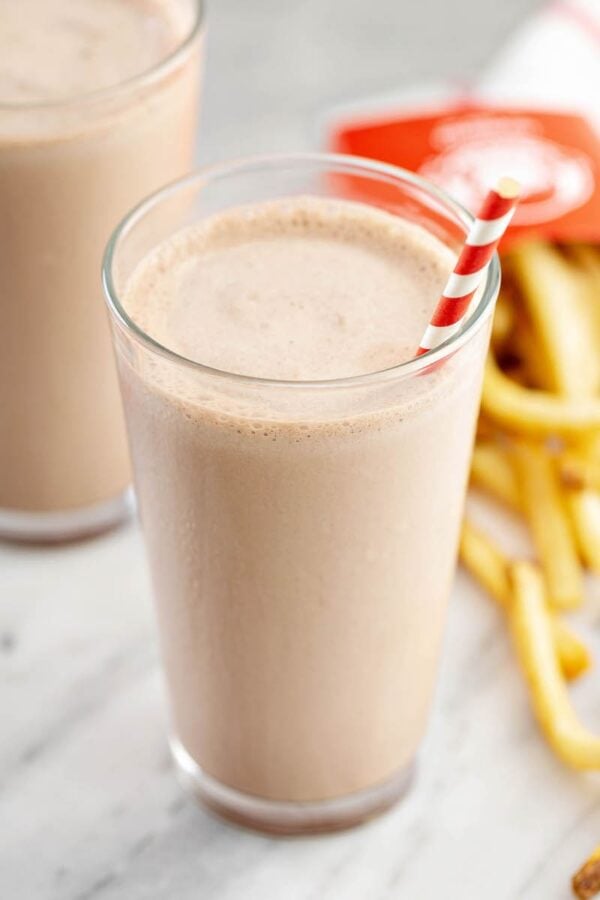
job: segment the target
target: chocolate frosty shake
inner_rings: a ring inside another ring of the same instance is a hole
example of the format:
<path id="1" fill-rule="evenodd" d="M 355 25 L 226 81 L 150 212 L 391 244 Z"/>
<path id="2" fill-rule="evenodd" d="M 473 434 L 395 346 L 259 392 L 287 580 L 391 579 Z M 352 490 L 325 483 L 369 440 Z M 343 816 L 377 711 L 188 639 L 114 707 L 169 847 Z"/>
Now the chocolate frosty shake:
<path id="1" fill-rule="evenodd" d="M 365 204 L 315 196 L 296 196 L 241 206 L 206 218 L 159 244 L 121 281 L 123 310 L 147 336 L 191 363 L 161 357 L 135 343 L 117 324 L 115 332 L 138 491 L 158 607 L 172 713 L 175 755 L 204 798 L 227 814 L 271 829 L 298 830 L 348 824 L 398 797 L 426 726 L 452 574 L 488 330 L 485 325 L 456 353 L 430 372 L 403 374 L 401 364 L 411 359 L 455 258 L 447 246 L 418 224 Z M 335 806 L 349 796 L 359 798 L 351 812 Z"/>
<path id="2" fill-rule="evenodd" d="M 102 250 L 118 218 L 147 192 L 184 173 L 191 166 L 198 88 L 198 3 L 187 0 L 0 0 L 0 317 L 3 339 L 0 373 L 0 534 L 37 538 L 69 537 L 104 525 L 123 512 L 119 500 L 129 482 L 128 458 L 115 374 L 99 283 Z"/>

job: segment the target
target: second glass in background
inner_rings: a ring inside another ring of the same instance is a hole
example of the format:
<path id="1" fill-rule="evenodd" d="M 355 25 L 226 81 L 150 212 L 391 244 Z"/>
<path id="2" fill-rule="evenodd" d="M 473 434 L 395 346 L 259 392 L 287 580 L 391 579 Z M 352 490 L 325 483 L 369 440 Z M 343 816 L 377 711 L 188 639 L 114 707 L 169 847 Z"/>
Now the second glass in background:
<path id="1" fill-rule="evenodd" d="M 113 358 L 99 278 L 103 248 L 112 228 L 127 209 L 149 192 L 184 174 L 192 165 L 198 117 L 202 4 L 199 0 L 156 0 L 143 15 L 136 5 L 86 2 L 63 9 L 61 0 L 27 2 L 13 7 L 21 31 L 6 49 L 3 65 L 9 72 L 12 58 L 16 79 L 0 86 L 0 317 L 3 338 L 0 375 L 0 536 L 31 540 L 55 540 L 75 537 L 107 527 L 125 515 L 131 473 Z M 138 65 L 135 52 L 164 37 L 165 51 L 151 68 L 104 88 L 105 69 L 93 70 L 95 53 L 114 63 L 115 71 Z M 28 30 L 63 27 L 60 60 L 32 58 Z M 122 33 L 111 30 L 106 16 L 123 15 Z M 94 38 L 95 28 L 104 28 L 102 47 L 84 44 Z M 35 77 L 49 95 L 42 103 L 35 98 Z M 31 80 L 19 73 L 25 59 L 32 68 Z M 77 82 L 79 69 L 91 82 L 82 87 Z M 61 96 L 71 84 L 76 96 Z M 134 45 L 127 60 L 128 33 Z"/>

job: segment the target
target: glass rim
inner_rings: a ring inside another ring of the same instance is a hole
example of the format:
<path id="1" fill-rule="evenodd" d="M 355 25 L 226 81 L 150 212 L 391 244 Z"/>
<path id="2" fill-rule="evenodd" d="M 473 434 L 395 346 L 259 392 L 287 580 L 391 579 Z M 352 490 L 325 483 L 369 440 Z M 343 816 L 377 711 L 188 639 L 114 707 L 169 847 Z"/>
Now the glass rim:
<path id="1" fill-rule="evenodd" d="M 17 113 L 29 111 L 33 112 L 54 111 L 80 107 L 107 99 L 124 91 L 135 89 L 138 85 L 151 83 L 163 76 L 165 72 L 176 65 L 180 59 L 194 43 L 203 26 L 205 17 L 205 0 L 192 0 L 194 18 L 190 29 L 168 54 L 146 69 L 114 84 L 66 97 L 53 100 L 24 102 L 11 102 L 0 99 L 0 111 Z"/>
<path id="2" fill-rule="evenodd" d="M 119 245 L 148 212 L 186 187 L 207 184 L 234 174 L 258 172 L 276 166 L 306 164 L 321 165 L 350 174 L 370 174 L 393 184 L 406 183 L 432 196 L 462 224 L 467 232 L 475 218 L 468 210 L 438 187 L 415 173 L 397 166 L 356 156 L 332 153 L 306 152 L 302 153 L 262 155 L 241 158 L 201 168 L 155 191 L 140 202 L 123 218 L 112 232 L 104 253 L 102 264 L 102 283 L 109 312 L 123 330 L 153 353 L 177 365 L 210 376 L 254 387 L 297 389 L 331 389 L 383 383 L 418 373 L 449 357 L 471 339 L 491 314 L 500 285 L 500 267 L 498 254 L 494 253 L 488 267 L 478 303 L 468 316 L 462 328 L 436 348 L 385 369 L 358 375 L 328 379 L 302 380 L 273 379 L 238 373 L 212 367 L 178 353 L 162 344 L 145 332 L 125 310 L 113 280 L 113 266 Z"/>

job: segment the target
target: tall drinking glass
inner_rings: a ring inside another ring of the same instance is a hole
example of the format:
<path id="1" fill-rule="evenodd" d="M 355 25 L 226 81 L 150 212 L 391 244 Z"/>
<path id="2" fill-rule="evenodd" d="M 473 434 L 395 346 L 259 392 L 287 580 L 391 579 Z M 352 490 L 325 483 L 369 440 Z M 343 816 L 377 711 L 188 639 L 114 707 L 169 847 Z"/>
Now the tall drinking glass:
<path id="1" fill-rule="evenodd" d="M 120 0 L 106 4 L 104 0 L 21 0 L 2 6 L 0 37 L 0 323 L 2 338 L 0 367 L 0 536 L 26 540 L 61 540 L 105 529 L 126 514 L 130 469 L 118 387 L 98 274 L 104 246 L 119 219 L 140 198 L 191 169 L 197 121 L 202 0 L 150 0 L 141 4 Z"/>
<path id="2" fill-rule="evenodd" d="M 471 220 L 469 214 L 432 185 L 404 170 L 349 157 L 303 155 L 250 160 L 208 169 L 161 191 L 136 208 L 114 232 L 105 257 L 104 274 L 143 526 L 152 573 L 171 710 L 171 746 L 179 772 L 202 800 L 225 816 L 269 831 L 292 832 L 327 830 L 356 823 L 393 804 L 406 787 L 427 722 L 452 578 L 492 310 L 499 285 L 499 265 L 494 257 L 476 305 L 462 330 L 436 351 L 386 369 L 356 376 L 305 381 L 235 374 L 178 353 L 144 329 L 130 303 L 132 283 L 145 284 L 137 310 L 172 325 L 161 280 L 169 266 L 168 243 L 175 235 L 180 260 L 188 231 L 214 223 L 215 254 L 233 225 L 251 229 L 275 208 L 299 229 L 313 213 L 325 216 L 320 201 L 350 200 L 352 221 L 386 210 L 385 228 L 421 226 L 444 252 L 458 250 Z M 202 267 L 215 264 L 209 253 L 196 261 L 197 276 L 229 306 L 233 331 L 221 333 L 222 345 L 240 341 L 239 283 L 224 274 L 221 285 Z M 247 270 L 269 290 L 271 279 L 262 256 L 272 245 L 257 240 L 239 251 Z M 302 271 L 291 266 L 285 303 L 298 301 Z M 312 251 L 296 244 L 293 253 L 330 252 L 328 240 Z M 323 291 L 344 274 L 326 270 Z M 137 275 L 151 258 L 157 264 L 141 282 Z M 184 266 L 180 279 L 193 278 Z"/>

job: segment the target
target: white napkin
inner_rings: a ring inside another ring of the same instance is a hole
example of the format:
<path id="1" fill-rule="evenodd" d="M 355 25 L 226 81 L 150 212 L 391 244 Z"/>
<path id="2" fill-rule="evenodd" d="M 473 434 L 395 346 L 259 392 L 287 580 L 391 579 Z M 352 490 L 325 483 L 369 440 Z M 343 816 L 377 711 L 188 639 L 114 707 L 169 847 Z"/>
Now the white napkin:
<path id="1" fill-rule="evenodd" d="M 538 106 L 581 112 L 600 131 L 600 0 L 565 0 L 549 4 L 526 21 L 499 51 L 475 87 L 476 98 L 533 107 Z"/>

